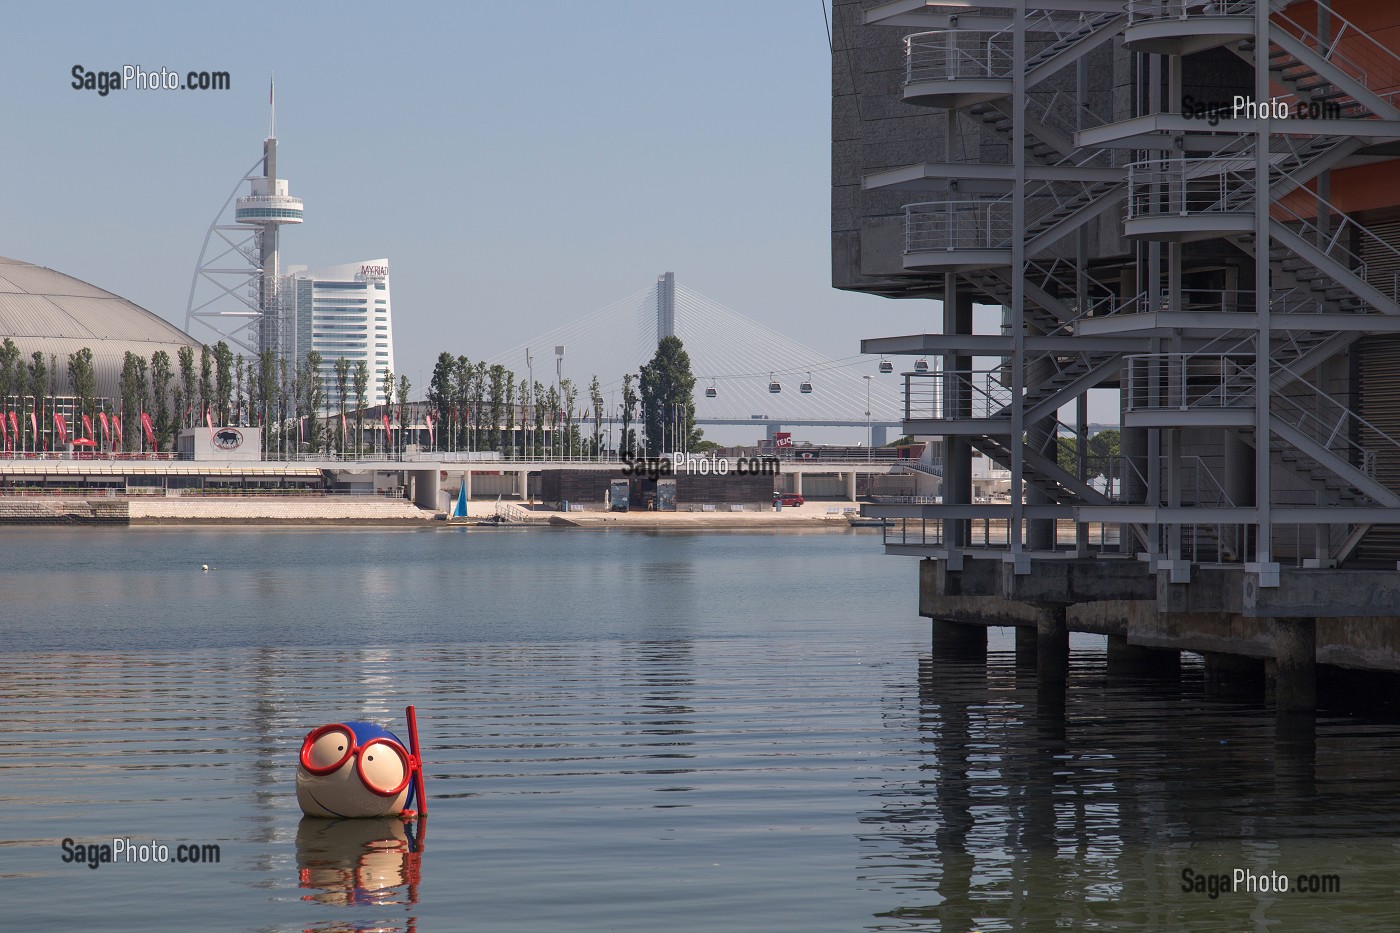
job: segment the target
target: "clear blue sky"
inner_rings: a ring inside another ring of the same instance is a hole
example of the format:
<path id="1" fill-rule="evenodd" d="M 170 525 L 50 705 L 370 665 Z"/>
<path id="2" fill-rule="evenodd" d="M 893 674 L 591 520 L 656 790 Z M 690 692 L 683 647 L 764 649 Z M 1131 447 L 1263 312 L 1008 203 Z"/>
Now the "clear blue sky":
<path id="1" fill-rule="evenodd" d="M 190 279 L 205 229 L 266 136 L 268 76 L 276 68 L 279 171 L 307 205 L 307 222 L 283 234 L 283 261 L 313 266 L 387 256 L 392 261 L 397 366 L 420 390 L 440 349 L 482 358 L 636 291 L 670 269 L 683 284 L 837 358 L 855 353 L 860 337 L 922 331 L 934 306 L 845 294 L 829 288 L 829 143 L 830 59 L 820 0 L 598 0 L 594 2 L 471 2 L 455 4 L 73 3 L 8 7 L 0 54 L 5 119 L 0 254 L 45 265 L 96 283 L 182 325 Z M 104 97 L 70 87 L 75 63 L 95 71 L 132 66 L 231 72 L 231 91 L 118 92 Z"/>

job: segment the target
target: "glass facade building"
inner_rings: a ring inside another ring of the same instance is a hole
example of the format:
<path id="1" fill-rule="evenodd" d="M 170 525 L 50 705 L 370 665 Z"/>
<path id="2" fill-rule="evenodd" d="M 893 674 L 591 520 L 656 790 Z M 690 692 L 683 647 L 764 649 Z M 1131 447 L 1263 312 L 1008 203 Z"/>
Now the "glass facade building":
<path id="1" fill-rule="evenodd" d="M 392 388 L 385 385 L 385 375 L 394 371 L 389 265 L 385 258 L 312 269 L 291 266 L 282 291 L 294 304 L 297 350 L 297 359 L 314 350 L 321 355 L 321 377 L 326 399 L 333 407 L 340 404 L 340 393 L 334 373 L 337 359 L 349 360 L 353 371 L 364 360 L 371 375 L 366 404 L 375 405 L 386 402 Z M 352 386 L 347 385 L 345 407 L 355 407 Z"/>

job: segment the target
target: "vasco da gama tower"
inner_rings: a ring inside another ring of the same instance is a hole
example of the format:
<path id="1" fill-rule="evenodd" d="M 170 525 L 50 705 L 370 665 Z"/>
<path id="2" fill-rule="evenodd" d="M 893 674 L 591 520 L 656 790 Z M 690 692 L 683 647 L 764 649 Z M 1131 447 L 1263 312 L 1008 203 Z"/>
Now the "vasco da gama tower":
<path id="1" fill-rule="evenodd" d="M 1102 629 L 1137 645 L 1225 651 L 1283 664 L 1292 644 L 1322 662 L 1400 669 L 1400 116 L 1400 5 L 1352 0 L 1031 0 L 979 6 L 918 0 L 836 0 L 833 27 L 832 257 L 835 287 L 929 304 L 929 333 L 866 339 L 864 351 L 920 359 L 904 376 L 906 431 L 936 440 L 921 466 L 931 496 L 873 508 L 898 522 L 886 534 L 887 550 L 923 557 L 923 613 L 953 619 L 978 597 L 1061 626 L 1089 601 L 1122 603 Z M 968 463 L 979 450 L 1011 472 L 1010 501 L 973 502 Z M 1117 450 L 1094 453 L 1090 421 L 1122 429 Z"/>

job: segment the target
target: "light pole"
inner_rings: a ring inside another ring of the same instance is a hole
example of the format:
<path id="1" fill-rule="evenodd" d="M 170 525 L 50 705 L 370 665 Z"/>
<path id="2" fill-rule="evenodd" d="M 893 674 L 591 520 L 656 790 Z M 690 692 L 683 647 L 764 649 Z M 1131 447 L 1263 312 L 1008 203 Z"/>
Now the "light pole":
<path id="1" fill-rule="evenodd" d="M 535 402 L 532 357 L 527 346 L 526 351 L 526 357 L 528 376 L 528 397 L 530 401 L 525 412 L 526 426 L 525 434 L 526 438 L 527 456 L 533 455 L 533 439 L 531 419 Z"/>
<path id="2" fill-rule="evenodd" d="M 873 457 L 873 429 L 871 419 L 871 381 L 873 377 L 866 373 L 863 378 L 865 379 L 867 388 L 867 407 L 865 413 L 867 421 L 867 458 L 869 462 Z"/>
<path id="3" fill-rule="evenodd" d="M 565 345 L 556 345 L 555 349 L 556 361 L 556 392 L 561 407 L 564 403 L 562 385 L 562 367 L 565 351 Z M 557 437 L 558 429 L 558 412 L 554 412 L 555 424 L 555 434 Z M 567 454 L 567 447 L 564 447 L 565 452 L 564 459 L 568 459 Z M 567 444 L 569 440 L 566 436 L 565 443 Z"/>

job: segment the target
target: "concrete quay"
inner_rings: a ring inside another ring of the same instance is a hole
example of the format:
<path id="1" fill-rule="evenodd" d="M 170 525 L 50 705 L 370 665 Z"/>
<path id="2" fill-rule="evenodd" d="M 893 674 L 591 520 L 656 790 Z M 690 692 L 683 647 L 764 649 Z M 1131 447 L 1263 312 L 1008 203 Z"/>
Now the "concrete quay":
<path id="1" fill-rule="evenodd" d="M 953 558 L 926 558 L 920 561 L 919 613 L 933 621 L 935 646 L 985 651 L 987 627 L 1015 625 L 1017 661 L 1036 668 L 1042 686 L 1052 694 L 1061 689 L 1068 674 L 1068 633 L 1083 632 L 1107 636 L 1109 668 L 1175 673 L 1182 651 L 1203 656 L 1208 684 L 1255 684 L 1269 695 L 1280 712 L 1312 711 L 1316 705 L 1318 667 L 1400 673 L 1400 571 L 1282 568 L 1278 587 L 1261 587 L 1256 575 L 1246 570 L 1197 569 L 1190 584 L 1173 582 L 1170 568 L 1154 571 L 1148 562 L 1129 559 L 1077 558 L 1032 561 L 1030 573 L 1015 574 L 1013 564 L 1000 558 L 974 558 L 964 552 Z"/>

